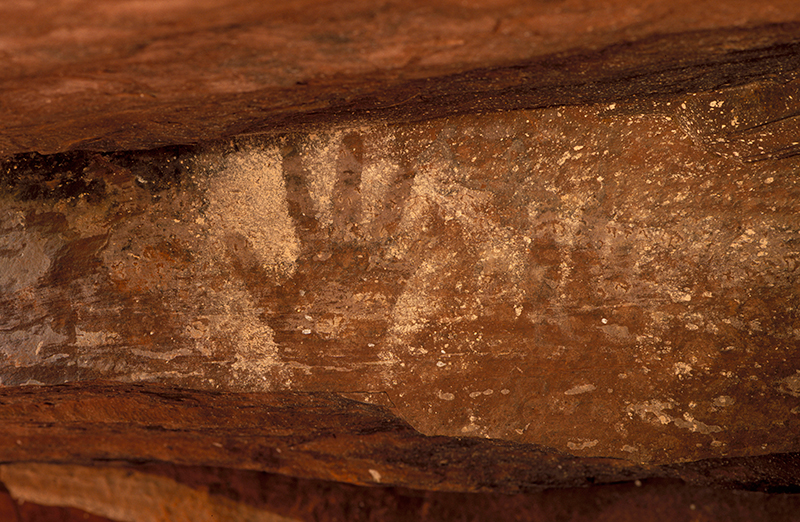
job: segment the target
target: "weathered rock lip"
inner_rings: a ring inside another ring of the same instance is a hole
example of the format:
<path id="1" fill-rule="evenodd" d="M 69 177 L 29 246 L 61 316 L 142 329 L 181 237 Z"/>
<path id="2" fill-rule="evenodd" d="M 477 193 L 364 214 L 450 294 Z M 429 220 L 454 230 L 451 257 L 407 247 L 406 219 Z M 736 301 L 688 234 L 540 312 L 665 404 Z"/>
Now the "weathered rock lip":
<path id="1" fill-rule="evenodd" d="M 713 90 L 761 80 L 784 82 L 795 78 L 800 67 L 800 23 L 789 22 L 748 27 L 656 34 L 630 41 L 620 41 L 598 50 L 579 48 L 502 64 L 493 63 L 483 67 L 468 67 L 442 75 L 436 68 L 414 70 L 380 70 L 356 74 L 338 73 L 306 79 L 291 87 L 272 85 L 245 92 L 225 93 L 199 90 L 140 98 L 80 90 L 56 95 L 23 111 L 33 95 L 16 84 L 22 80 L 6 79 L 6 96 L 0 150 L 2 156 L 34 151 L 46 154 L 71 150 L 111 151 L 150 149 L 167 145 L 190 144 L 240 135 L 297 131 L 312 124 L 350 123 L 360 120 L 397 122 L 422 121 L 457 114 L 609 102 Z"/>
<path id="2" fill-rule="evenodd" d="M 298 111 L 296 123 L 305 124 L 333 116 L 355 118 L 384 117 L 392 121 L 419 121 L 464 113 L 543 108 L 549 107 L 626 101 L 641 98 L 710 91 L 764 80 L 786 82 L 796 77 L 800 61 L 800 23 L 785 23 L 757 27 L 654 35 L 638 40 L 620 42 L 598 50 L 576 49 L 513 63 L 499 64 L 443 76 L 434 75 L 397 83 L 389 79 L 355 78 L 330 79 L 320 84 L 344 82 L 352 99 L 339 107 L 332 105 L 326 110 Z M 371 92 L 359 93 L 358 85 L 367 85 L 362 90 Z"/>
<path id="3" fill-rule="evenodd" d="M 616 459 L 575 457 L 544 446 L 481 439 L 450 437 L 427 437 L 417 432 L 387 408 L 346 399 L 334 393 L 225 393 L 185 389 L 153 384 L 124 384 L 104 382 L 90 382 L 48 386 L 0 387 L 0 416 L 6 420 L 0 435 L 0 463 L 46 462 L 63 464 L 131 466 L 157 469 L 160 465 L 197 466 L 273 472 L 304 478 L 331 480 L 363 485 L 399 485 L 410 488 L 450 491 L 530 492 L 549 487 L 569 487 L 628 482 L 653 478 L 679 480 L 689 484 L 771 492 L 797 492 L 796 473 L 800 468 L 800 454 L 795 453 L 706 460 L 648 467 Z"/>

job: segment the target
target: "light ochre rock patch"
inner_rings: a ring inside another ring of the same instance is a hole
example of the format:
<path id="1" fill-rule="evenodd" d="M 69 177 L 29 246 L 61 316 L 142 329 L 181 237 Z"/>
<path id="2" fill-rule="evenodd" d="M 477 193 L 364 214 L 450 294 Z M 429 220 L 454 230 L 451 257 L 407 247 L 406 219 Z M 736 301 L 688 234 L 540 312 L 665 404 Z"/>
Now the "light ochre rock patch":
<path id="1" fill-rule="evenodd" d="M 295 269 L 300 247 L 298 238 L 288 211 L 285 183 L 282 174 L 282 160 L 276 145 L 264 149 L 230 154 L 223 159 L 222 169 L 210 182 L 210 207 L 208 215 L 214 223 L 214 233 L 220 235 L 234 233 L 243 236 L 262 263 L 265 270 L 284 276 L 291 276 Z"/>
<path id="2" fill-rule="evenodd" d="M 331 226 L 333 222 L 333 204 L 332 200 L 334 188 L 336 181 L 336 162 L 341 148 L 344 131 L 340 130 L 333 130 L 325 132 L 313 133 L 308 136 L 306 146 L 303 151 L 303 163 L 310 173 L 309 182 L 309 193 L 316 205 L 316 220 L 324 226 Z"/>
<path id="3" fill-rule="evenodd" d="M 251 522 L 291 522 L 296 519 L 288 518 L 200 490 L 196 490 L 167 478 L 122 469 L 44 464 L 11 464 L 0 466 L 0 478 L 15 500 L 45 505 L 74 507 L 97 515 L 124 522 L 216 522 L 225 520 Z"/>

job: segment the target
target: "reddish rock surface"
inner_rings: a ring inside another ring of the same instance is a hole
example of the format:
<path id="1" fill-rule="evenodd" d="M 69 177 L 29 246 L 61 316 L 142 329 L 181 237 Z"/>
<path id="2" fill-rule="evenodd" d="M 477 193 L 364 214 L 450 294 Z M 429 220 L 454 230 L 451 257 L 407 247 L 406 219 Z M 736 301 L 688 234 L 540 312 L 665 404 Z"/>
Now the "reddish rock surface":
<path id="1" fill-rule="evenodd" d="M 695 485 L 767 491 L 795 490 L 800 461 L 793 454 L 714 460 L 656 466 L 642 465 L 618 459 L 577 457 L 545 447 L 474 438 L 428 437 L 420 434 L 386 408 L 323 393 L 226 393 L 178 389 L 149 384 L 128 385 L 91 383 L 42 387 L 15 387 L 2 389 L 0 411 L 6 421 L 0 440 L 0 460 L 24 470 L 29 462 L 77 463 L 84 466 L 151 462 L 275 472 L 297 477 L 326 479 L 363 485 L 387 484 L 440 491 L 527 493 L 548 487 L 583 486 L 659 478 Z M 144 466 L 145 472 L 161 469 Z"/>
<path id="2" fill-rule="evenodd" d="M 800 8 L 795 0 L 740 1 L 684 0 L 632 2 L 626 0 L 522 2 L 517 0 L 473 3 L 455 1 L 429 2 L 302 1 L 289 4 L 246 0 L 219 0 L 154 2 L 65 0 L 54 2 L 9 1 L 0 6 L 0 52 L 5 66 L 0 78 L 0 154 L 34 151 L 141 149 L 266 130 L 357 116 L 416 119 L 472 110 L 539 107 L 587 101 L 616 101 L 639 95 L 707 90 L 763 76 L 779 76 L 797 69 Z"/>
<path id="3" fill-rule="evenodd" d="M 798 451 L 798 285 L 800 192 L 796 175 L 797 81 L 783 84 L 767 82 L 713 92 L 632 102 L 460 116 L 409 124 L 315 127 L 309 131 L 154 152 L 19 157 L 4 165 L 2 323 L 0 376 L 6 385 L 107 379 L 154 382 L 207 390 L 335 392 L 392 407 L 401 418 L 426 435 L 481 437 L 544 445 L 575 454 L 656 463 Z M 751 106 L 763 98 L 782 102 Z"/>
<path id="4" fill-rule="evenodd" d="M 367 487 L 252 472 L 220 469 L 153 465 L 124 469 L 96 467 L 28 465 L 5 474 L 6 480 L 12 481 L 15 494 L 24 498 L 36 497 L 43 502 L 63 503 L 67 500 L 106 513 L 117 513 L 121 519 L 137 521 L 213 520 L 228 519 L 274 522 L 313 521 L 495 520 L 502 513 L 502 520 L 533 521 L 569 520 L 578 522 L 587 521 L 723 521 L 730 522 L 764 520 L 778 522 L 795 520 L 800 498 L 794 495 L 732 491 L 716 488 L 688 487 L 676 481 L 657 479 L 587 488 L 560 488 L 525 494 L 507 495 L 484 493 L 448 493 L 384 487 Z M 10 497 L 0 493 L 0 514 L 10 521 L 67 522 L 86 520 L 100 522 L 104 519 L 76 509 L 52 508 L 27 502 L 16 507 Z M 130 509 L 129 499 L 141 498 L 144 492 L 148 501 L 147 509 Z M 153 505 L 163 511 L 154 513 Z"/>
<path id="5" fill-rule="evenodd" d="M 213 498 L 204 465 L 238 480 L 270 480 L 265 472 L 362 484 L 384 484 L 458 492 L 523 493 L 519 513 L 545 517 L 547 500 L 535 488 L 652 479 L 773 491 L 796 489 L 800 426 L 800 269 L 800 124 L 800 8 L 796 2 L 648 2 L 540 3 L 296 3 L 287 8 L 254 2 L 106 2 L 6 3 L 0 6 L 0 53 L 9 65 L 0 75 L 0 383 L 2 479 L 13 495 L 46 505 L 35 477 L 58 477 L 84 489 L 97 480 L 150 488 L 166 475 L 175 493 L 199 510 L 260 519 L 243 487 Z M 420 519 L 442 510 L 494 509 L 499 498 L 440 495 L 413 505 Z M 711 505 L 737 503 L 754 516 L 791 511 L 791 498 L 727 497 L 697 489 Z M 661 499 L 687 499 L 681 482 L 657 482 Z M 78 504 L 52 500 L 114 518 L 125 517 L 99 501 Z M 280 516 L 336 519 L 338 511 L 279 510 Z M 374 514 L 408 493 L 377 489 Z M 353 509 L 343 484 L 331 494 L 332 504 Z M 647 496 L 625 485 L 628 514 Z M 614 489 L 582 497 L 614 506 Z M 667 516 L 694 516 L 675 507 Z"/>

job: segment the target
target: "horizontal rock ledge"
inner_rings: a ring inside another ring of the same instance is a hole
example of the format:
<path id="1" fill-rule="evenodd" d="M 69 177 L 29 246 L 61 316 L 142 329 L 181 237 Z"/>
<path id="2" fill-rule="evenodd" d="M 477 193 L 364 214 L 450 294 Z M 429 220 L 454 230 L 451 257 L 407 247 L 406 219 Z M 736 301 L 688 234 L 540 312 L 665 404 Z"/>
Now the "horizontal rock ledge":
<path id="1" fill-rule="evenodd" d="M 94 19 L 75 22 L 70 11 L 53 10 L 51 23 L 63 27 L 62 35 L 20 36 L 17 32 L 39 33 L 38 17 L 11 12 L 4 20 L 9 47 L 18 49 L 13 65 L 0 78 L 4 101 L 0 107 L 0 157 L 23 152 L 55 153 L 71 150 L 116 151 L 195 143 L 251 133 L 298 132 L 309 124 L 351 123 L 365 118 L 387 122 L 418 121 L 455 114 L 623 101 L 637 98 L 714 90 L 768 78 L 781 83 L 795 78 L 800 67 L 797 10 L 795 4 L 776 6 L 771 2 L 740 12 L 699 17 L 689 22 L 678 14 L 684 9 L 719 9 L 705 2 L 674 3 L 665 13 L 629 13 L 622 2 L 594 3 L 578 18 L 553 6 L 513 5 L 460 8 L 454 19 L 453 6 L 385 6 L 384 10 L 349 0 L 332 13 L 327 5 L 307 5 L 301 16 L 292 8 L 217 5 L 183 14 L 180 6 L 153 13 L 129 13 L 113 2 L 101 2 Z M 128 26 L 130 17 L 143 16 L 148 22 L 134 34 Z M 94 34 L 103 35 L 102 45 L 88 48 L 81 40 Z M 338 23 L 335 29 L 317 26 L 311 13 Z M 619 27 L 605 27 L 617 12 Z M 397 30 L 402 27 L 417 27 L 417 32 Z M 581 23 L 595 23 L 587 33 Z M 220 29 L 219 19 L 231 22 Z"/>
<path id="2" fill-rule="evenodd" d="M 0 463 L 17 465 L 13 469 L 24 470 L 28 462 L 46 462 L 97 467 L 99 473 L 107 466 L 160 473 L 159 466 L 193 467 L 275 472 L 294 477 L 330 480 L 362 485 L 392 485 L 439 491 L 514 493 L 539 491 L 551 487 L 575 487 L 660 478 L 693 485 L 764 491 L 791 491 L 798 486 L 792 478 L 800 465 L 800 456 L 793 454 L 705 461 L 665 466 L 641 466 L 618 460 L 574 457 L 548 448 L 469 438 L 425 437 L 396 417 L 390 409 L 324 393 L 238 393 L 191 390 L 148 384 L 129 385 L 99 382 L 46 386 L 0 388 L 0 414 L 6 420 L 0 436 Z"/>

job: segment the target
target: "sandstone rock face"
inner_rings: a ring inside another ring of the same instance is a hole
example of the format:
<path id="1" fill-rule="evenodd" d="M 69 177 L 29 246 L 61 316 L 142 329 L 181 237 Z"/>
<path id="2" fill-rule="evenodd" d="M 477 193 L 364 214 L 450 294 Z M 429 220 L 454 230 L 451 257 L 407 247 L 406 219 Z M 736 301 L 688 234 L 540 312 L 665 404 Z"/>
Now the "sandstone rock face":
<path id="1" fill-rule="evenodd" d="M 26 501 L 14 509 L 7 508 L 15 502 L 6 494 L 0 493 L 0 513 L 13 522 L 105 522 L 109 520 L 74 508 L 70 511 L 44 506 L 71 504 L 114 516 L 116 520 L 167 522 L 182 520 L 213 522 L 227 516 L 238 520 L 280 522 L 299 520 L 375 520 L 402 521 L 411 519 L 425 521 L 470 519 L 492 519 L 503 513 L 511 520 L 542 521 L 564 519 L 580 522 L 599 520 L 630 520 L 639 518 L 661 522 L 673 520 L 722 520 L 733 522 L 757 520 L 794 521 L 799 501 L 797 496 L 696 487 L 688 488 L 677 482 L 659 479 L 584 488 L 562 488 L 515 495 L 480 493 L 449 493 L 377 486 L 364 487 L 237 470 L 157 465 L 141 465 L 123 472 L 115 468 L 67 465 L 16 464 L 0 466 L 0 472 L 16 497 Z M 34 498 L 46 505 L 31 504 Z M 147 498 L 146 506 L 136 499 Z"/>
<path id="2" fill-rule="evenodd" d="M 774 0 L 760 3 L 652 2 L 634 7 L 625 2 L 492 2 L 481 6 L 299 2 L 287 8 L 254 2 L 91 3 L 34 4 L 4 3 L 0 47 L 10 65 L 0 82 L 0 395 L 2 479 L 15 496 L 36 500 L 36 479 L 52 474 L 25 461 L 67 463 L 64 480 L 92 483 L 83 466 L 156 461 L 349 482 L 456 491 L 529 492 L 541 486 L 575 486 L 655 477 L 704 485 L 795 488 L 800 435 L 800 190 L 797 173 L 800 166 L 800 6 Z M 199 508 L 226 514 L 239 507 L 175 487 Z M 78 506 L 112 518 L 125 516 L 87 500 Z M 125 481 L 113 465 L 102 480 Z M 264 513 L 244 509 L 238 516 L 259 519 Z M 127 487 L 153 485 L 137 475 Z"/>
<path id="3" fill-rule="evenodd" d="M 722 5 L 712 0 L 651 0 L 633 3 L 626 0 L 525 2 L 517 0 L 491 0 L 475 4 L 453 0 L 432 3 L 421 0 L 374 2 L 346 0 L 333 3 L 308 0 L 288 4 L 247 0 L 174 0 L 167 2 L 61 0 L 53 2 L 11 0 L 0 6 L 0 52 L 5 66 L 0 78 L 0 153 L 144 149 L 280 128 L 300 128 L 306 123 L 358 117 L 427 118 L 468 111 L 555 106 L 566 103 L 613 102 L 639 95 L 696 92 L 798 70 L 800 7 L 794 0 L 730 1 Z"/>
<path id="4" fill-rule="evenodd" d="M 452 117 L 421 123 L 329 127 L 152 153 L 62 155 L 45 171 L 40 156 L 19 157 L 5 165 L 3 308 L 3 382 L 52 384 L 96 378 L 225 391 L 326 391 L 384 404 L 424 434 L 491 438 L 544 445 L 577 455 L 613 457 L 656 463 L 798 450 L 797 267 L 800 255 L 796 133 L 797 85 L 793 80 L 653 100 Z M 753 99 L 783 99 L 782 105 L 750 108 Z"/>

